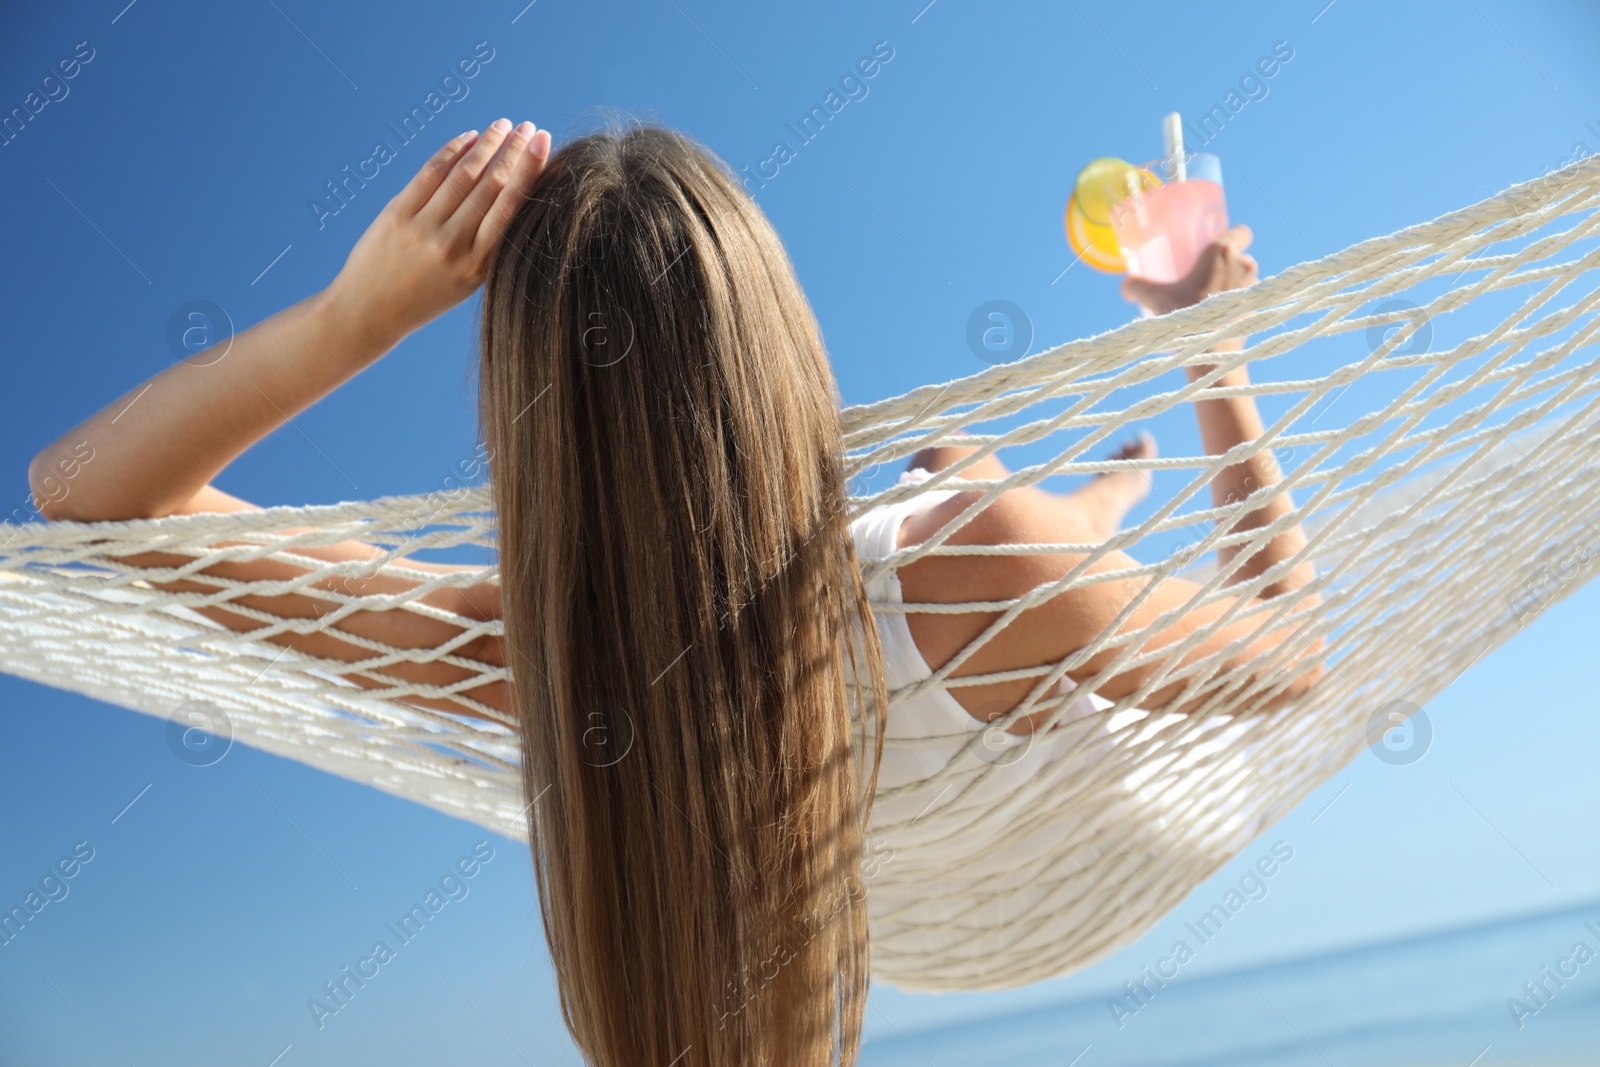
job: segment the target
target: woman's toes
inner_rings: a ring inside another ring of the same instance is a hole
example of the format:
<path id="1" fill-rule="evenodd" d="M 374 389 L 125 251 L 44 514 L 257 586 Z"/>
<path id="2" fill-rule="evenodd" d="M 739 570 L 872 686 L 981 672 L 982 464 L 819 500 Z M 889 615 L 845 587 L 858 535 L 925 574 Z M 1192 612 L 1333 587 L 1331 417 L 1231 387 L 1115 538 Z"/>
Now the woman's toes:
<path id="1" fill-rule="evenodd" d="M 1135 440 L 1124 445 L 1119 450 L 1118 458 L 1131 459 L 1140 459 L 1155 458 L 1158 454 L 1157 444 L 1154 435 L 1146 431 L 1141 430 Z"/>
<path id="2" fill-rule="evenodd" d="M 1104 489 L 1125 500 L 1126 505 L 1130 506 L 1148 495 L 1153 484 L 1153 474 L 1147 470 L 1127 470 L 1102 473 L 1097 479 Z M 1141 431 L 1138 438 L 1121 446 L 1114 458 L 1124 460 L 1152 459 L 1158 455 L 1155 437 L 1146 431 Z"/>

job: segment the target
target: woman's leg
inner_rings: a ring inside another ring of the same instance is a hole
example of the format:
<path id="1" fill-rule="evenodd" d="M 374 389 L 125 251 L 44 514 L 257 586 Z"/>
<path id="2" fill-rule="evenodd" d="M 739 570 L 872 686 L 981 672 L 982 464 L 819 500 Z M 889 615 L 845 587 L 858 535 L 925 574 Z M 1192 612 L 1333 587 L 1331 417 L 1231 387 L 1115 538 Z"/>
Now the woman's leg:
<path id="1" fill-rule="evenodd" d="M 1131 470 L 1102 473 L 1070 492 L 1063 494 L 1032 487 L 1017 491 L 1038 493 L 1053 506 L 1062 509 L 1064 517 L 1075 521 L 1067 524 L 1075 529 L 1081 522 L 1102 539 L 1108 538 L 1119 530 L 1128 511 L 1151 492 L 1152 478 L 1148 471 Z M 971 447 L 934 447 L 919 451 L 913 456 L 908 468 L 938 471 L 977 451 Z M 991 455 L 962 471 L 962 476 L 976 480 L 997 480 L 1005 478 L 1010 472 L 996 456 Z M 1114 459 L 1145 459 L 1157 456 L 1156 438 L 1142 431 L 1137 438 L 1118 449 Z"/>

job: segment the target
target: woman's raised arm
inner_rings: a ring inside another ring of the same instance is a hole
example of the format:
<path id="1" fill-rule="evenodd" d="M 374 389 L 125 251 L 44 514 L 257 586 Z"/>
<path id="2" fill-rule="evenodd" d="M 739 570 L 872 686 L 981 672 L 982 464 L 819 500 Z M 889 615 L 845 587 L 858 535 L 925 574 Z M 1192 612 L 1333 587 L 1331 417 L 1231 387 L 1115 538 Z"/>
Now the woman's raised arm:
<path id="1" fill-rule="evenodd" d="M 30 485 L 42 515 L 49 520 L 104 521 L 255 509 L 254 505 L 211 487 L 210 481 L 248 447 L 373 363 L 409 333 L 468 298 L 481 285 L 489 257 L 550 154 L 549 134 L 500 118 L 480 137 L 472 130 L 442 147 L 386 206 L 361 237 L 330 286 L 237 335 L 224 355 L 202 365 L 179 363 L 135 388 L 40 452 L 29 467 Z M 415 611 L 358 611 L 319 633 L 273 637 L 275 643 L 330 660 L 360 661 L 372 654 L 339 636 L 341 632 L 406 648 L 437 649 L 466 631 Z M 345 594 L 394 593 L 416 583 L 381 572 L 365 579 L 329 579 L 298 594 L 238 597 L 231 603 L 287 618 L 319 617 L 341 606 L 338 600 L 315 595 L 319 588 Z M 280 558 L 215 564 L 184 581 L 151 583 L 173 592 L 205 592 L 220 588 L 205 577 L 254 582 L 290 578 L 306 570 Z M 420 599 L 475 622 L 500 617 L 497 587 L 441 588 Z M 400 663 L 375 671 L 406 682 L 445 686 L 470 680 L 474 672 L 445 663 Z M 330 562 L 370 559 L 383 553 L 372 545 L 351 541 L 296 552 Z M 486 634 L 456 649 L 456 656 L 503 667 L 503 645 Z M 499 681 L 462 691 L 478 704 L 509 713 L 509 690 Z M 218 606 L 201 611 L 229 629 L 250 632 L 263 624 Z M 146 553 L 122 559 L 139 567 L 172 567 L 188 560 L 168 553 Z M 432 698 L 413 701 L 432 708 L 482 715 L 473 705 Z M 75 469 L 68 493 L 56 493 L 55 471 Z M 408 560 L 405 567 L 435 573 L 463 569 Z M 362 686 L 385 684 L 370 677 L 351 675 Z M 92 449 L 93 463 L 81 462 L 84 447 Z"/>
<path id="2" fill-rule="evenodd" d="M 1156 660 L 1118 673 L 1097 687 L 1099 695 L 1114 700 L 1137 691 L 1157 672 L 1186 667 L 1232 649 L 1223 669 L 1236 681 L 1287 680 L 1274 696 L 1236 701 L 1230 713 L 1270 711 L 1302 697 L 1323 675 L 1324 638 L 1317 636 L 1285 655 L 1274 652 L 1308 622 L 1322 599 L 1314 593 L 1272 603 L 1315 580 L 1313 565 L 1303 561 L 1240 607 L 1237 597 L 1222 597 L 1200 608 L 1190 607 L 1202 587 L 1174 576 L 1163 579 L 1117 633 L 1142 632 L 1169 613 L 1178 617 L 1140 642 L 1147 653 L 1178 644 L 1202 629 L 1209 633 L 1177 663 Z M 1064 592 L 1021 614 L 951 673 L 956 677 L 1054 664 L 1103 636 L 1132 599 L 1145 594 L 1144 582 L 1102 581 Z M 1064 554 L 925 557 L 899 570 L 906 601 L 960 603 L 1008 600 L 1065 577 L 1087 557 Z M 1072 500 L 1032 487 L 1003 494 L 947 541 L 949 545 L 1050 543 L 1100 540 L 1105 534 L 1083 520 L 1082 507 Z M 1187 306 L 1219 292 L 1255 284 L 1258 266 L 1246 251 L 1252 237 L 1248 227 L 1236 226 L 1205 250 L 1190 273 L 1176 283 L 1160 284 L 1129 277 L 1123 283 L 1123 295 L 1159 315 Z M 1260 436 L 1264 428 L 1252 396 L 1198 399 L 1195 406 L 1204 446 L 1214 456 Z M 937 670 L 1000 617 L 998 613 L 912 614 L 907 623 L 925 659 Z M 1264 449 L 1247 460 L 1221 469 L 1211 484 L 1214 503 L 1220 508 L 1244 500 L 1259 488 L 1277 484 L 1282 477 L 1270 450 Z M 1035 684 L 1033 679 L 953 688 L 950 693 L 975 716 L 989 721 L 1017 706 Z M 1222 585 L 1238 585 L 1298 555 L 1307 542 L 1299 525 L 1290 526 L 1251 552 Z M 982 498 L 984 492 L 963 492 L 909 520 L 902 532 L 902 545 L 921 543 Z M 1141 706 L 1188 712 L 1206 705 L 1209 692 L 1185 699 L 1183 679 L 1154 688 Z M 1229 533 L 1267 527 L 1295 510 L 1290 496 L 1286 492 L 1236 519 Z M 1093 678 L 1115 660 L 1118 651 L 1107 648 L 1070 673 L 1076 682 Z M 1102 555 L 1088 573 L 1134 570 L 1139 563 L 1123 552 Z M 972 476 L 987 479 L 1005 478 L 1007 471 L 992 455 Z M 1242 365 L 1221 378 L 1219 386 L 1246 385 L 1249 373 Z M 1034 711 L 1011 728 L 1024 733 L 1048 714 Z M 1212 352 L 1240 351 L 1244 339 L 1220 343 Z M 1218 553 L 1224 567 L 1235 561 L 1239 546 Z M 928 464 L 931 469 L 957 459 L 948 451 Z M 1212 367 L 1189 367 L 1191 381 L 1204 376 Z M 1238 612 L 1230 623 L 1219 622 L 1227 611 Z"/>
<path id="3" fill-rule="evenodd" d="M 328 287 L 235 336 L 224 356 L 202 365 L 179 363 L 141 384 L 39 453 L 30 466 L 30 485 L 45 518 L 89 521 L 144 518 L 236 507 L 207 489 L 210 480 L 246 449 L 381 357 L 407 334 L 468 298 L 481 282 L 488 257 L 550 151 L 548 134 L 500 119 L 482 135 L 463 133 L 444 146 L 382 211 L 355 246 L 342 270 Z M 86 442 L 95 460 L 78 468 L 69 492 L 54 500 L 49 479 Z"/>

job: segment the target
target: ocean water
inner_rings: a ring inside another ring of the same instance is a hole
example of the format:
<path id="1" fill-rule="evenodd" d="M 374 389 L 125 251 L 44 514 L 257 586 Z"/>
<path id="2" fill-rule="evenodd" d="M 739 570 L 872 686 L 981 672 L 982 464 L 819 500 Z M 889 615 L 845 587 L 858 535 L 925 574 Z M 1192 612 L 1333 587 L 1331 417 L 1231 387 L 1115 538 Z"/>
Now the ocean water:
<path id="1" fill-rule="evenodd" d="M 1139 1002 L 1116 990 L 972 1022 L 874 1037 L 864 1045 L 861 1063 L 872 1067 L 1004 1064 L 1008 1067 L 1078 1067 L 1247 1065 L 1251 1067 L 1400 1067 L 1600 1064 L 1600 902 L 1587 906 L 1221 974 L 1172 980 Z M 1121 1006 L 1114 1012 L 1109 1001 L 1119 992 Z"/>

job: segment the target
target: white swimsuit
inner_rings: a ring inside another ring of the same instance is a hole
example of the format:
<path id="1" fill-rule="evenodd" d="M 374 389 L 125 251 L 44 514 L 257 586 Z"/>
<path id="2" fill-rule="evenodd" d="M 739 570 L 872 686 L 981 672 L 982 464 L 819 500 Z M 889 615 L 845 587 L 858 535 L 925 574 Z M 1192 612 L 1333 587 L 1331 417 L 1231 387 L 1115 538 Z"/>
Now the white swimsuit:
<path id="1" fill-rule="evenodd" d="M 1032 735 L 1007 735 L 977 720 L 943 688 L 932 688 L 891 705 L 866 856 L 875 975 L 906 988 L 941 988 L 940 959 L 967 988 L 986 970 L 1001 987 L 1047 963 L 1035 954 L 1055 936 L 1091 941 L 1115 901 L 1083 881 L 1110 848 L 1154 878 L 1171 863 L 1220 862 L 1256 834 L 1255 819 L 1195 820 L 1197 794 L 1219 779 L 1210 772 L 1173 784 L 1173 760 L 1132 759 L 1115 749 L 1136 745 L 1146 754 L 1152 738 L 1181 716 L 1130 709 L 1105 716 L 1113 702 L 1093 693 L 1072 702 L 1051 729 Z M 863 570 L 895 553 L 900 529 L 906 518 L 948 499 L 956 490 L 941 490 L 866 511 L 852 522 L 852 535 Z M 888 692 L 892 695 L 933 675 L 910 634 L 904 612 L 875 610 Z M 899 577 L 888 568 L 867 583 L 867 598 L 877 607 L 903 603 Z M 1215 735 L 1198 749 L 1186 750 L 1178 764 L 1216 758 L 1225 748 L 1231 720 L 1219 716 Z M 931 472 L 904 472 L 899 484 L 926 481 Z M 1077 686 L 1064 676 L 1056 690 L 1065 695 Z M 1144 892 L 1132 869 L 1127 892 Z M 1165 761 L 1159 788 L 1146 787 Z M 1034 916 L 1020 928 L 1016 921 L 1025 910 Z"/>
<path id="2" fill-rule="evenodd" d="M 887 748 L 879 782 L 880 792 L 936 773 L 975 735 L 986 731 L 984 761 L 1021 772 L 1033 772 L 1043 763 L 1041 747 L 1061 748 L 1053 741 L 1072 724 L 1112 706 L 1112 702 L 1094 693 L 1073 703 L 1046 735 L 1054 739 L 1050 746 L 1030 743 L 1027 736 L 1003 734 L 979 721 L 943 687 L 926 690 L 895 705 L 889 715 L 887 738 L 917 742 L 912 745 L 892 745 Z M 864 569 L 896 552 L 901 525 L 910 517 L 946 501 L 959 490 L 931 490 L 895 504 L 875 508 L 856 518 L 851 527 L 857 553 Z M 915 644 L 904 612 L 874 611 L 882 650 L 887 689 L 892 694 L 931 677 L 934 673 Z M 875 605 L 896 605 L 905 602 L 897 572 L 887 568 L 866 584 L 867 599 Z M 904 472 L 897 484 L 915 484 L 927 480 L 932 473 L 921 469 Z M 879 815 L 889 823 L 905 805 L 891 801 Z M 1056 690 L 1063 695 L 1076 688 L 1074 681 L 1063 675 Z M 1143 717 L 1145 712 L 1134 710 L 1133 717 Z"/>

